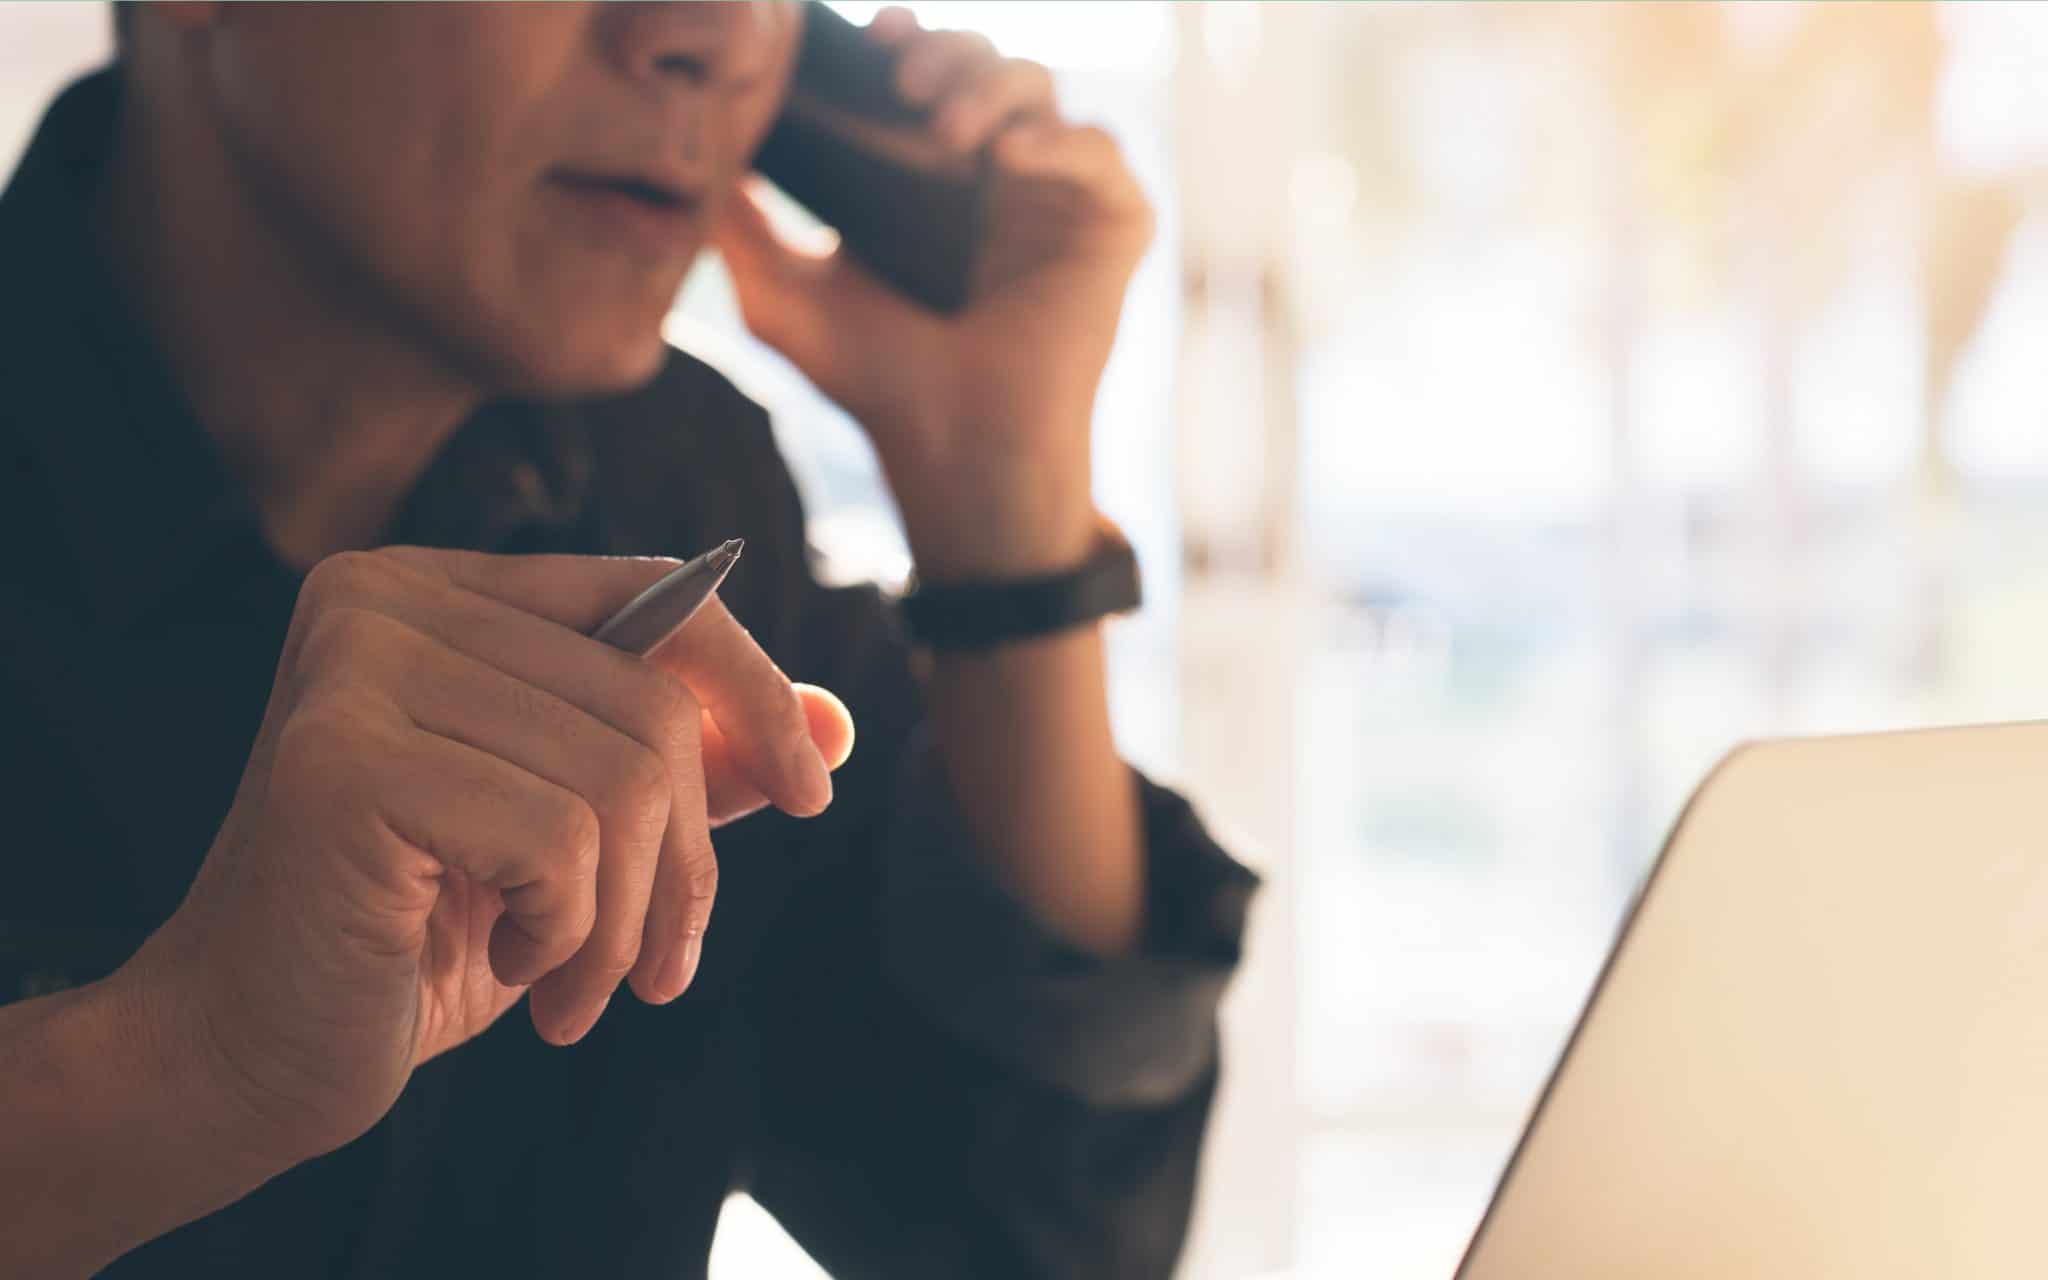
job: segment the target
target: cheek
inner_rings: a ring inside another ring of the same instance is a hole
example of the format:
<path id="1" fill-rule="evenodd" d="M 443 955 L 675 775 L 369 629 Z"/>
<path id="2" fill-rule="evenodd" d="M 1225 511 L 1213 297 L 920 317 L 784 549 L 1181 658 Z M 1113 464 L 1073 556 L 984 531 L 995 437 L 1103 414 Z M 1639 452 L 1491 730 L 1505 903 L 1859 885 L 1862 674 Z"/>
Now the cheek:
<path id="1" fill-rule="evenodd" d="M 392 239 L 382 250 L 394 273 L 448 305 L 489 309 L 516 289 L 520 274 L 527 199 L 541 167 L 538 154 L 545 138 L 546 114 L 535 102 L 493 97 L 488 83 L 466 84 L 461 79 L 488 79 L 487 69 L 467 68 L 472 75 L 441 86 L 438 96 L 418 104 L 406 120 L 392 120 L 392 150 L 385 159 L 388 188 L 379 195 L 375 221 Z"/>
<path id="2" fill-rule="evenodd" d="M 392 164 L 398 180 L 363 221 L 379 238 L 362 248 L 388 292 L 400 298 L 411 321 L 498 391 L 569 391 L 620 387 L 652 373 L 661 352 L 660 325 L 688 264 L 689 252 L 649 263 L 586 234 L 564 212 L 539 157 L 548 128 L 546 119 L 508 128 L 502 119 L 453 124 L 434 138 L 415 138 Z"/>
<path id="3" fill-rule="evenodd" d="M 412 320 L 504 391 L 577 391 L 620 388 L 654 373 L 662 350 L 660 326 L 696 250 L 691 244 L 651 261 L 602 240 L 569 216 L 530 147 L 545 134 L 545 122 L 510 130 L 494 122 L 477 122 L 432 140 L 419 138 L 393 166 L 402 178 L 362 221 L 379 239 L 362 247 L 388 290 L 401 298 Z"/>
<path id="4" fill-rule="evenodd" d="M 308 58 L 247 67 L 223 92 L 224 132 L 250 190 L 258 192 L 292 253 L 335 264 L 341 284 L 408 311 L 485 297 L 490 276 L 504 274 L 502 245 L 514 186 L 516 159 L 503 114 L 464 99 L 459 76 L 448 77 L 438 91 L 425 77 L 390 59 L 375 65 L 378 76 L 344 74 L 366 60 L 337 57 L 329 67 Z"/>
<path id="5" fill-rule="evenodd" d="M 483 367 L 505 371 L 508 377 L 539 379 L 542 389 L 572 389 L 587 382 L 607 388 L 652 372 L 661 350 L 660 326 L 697 246 L 683 245 L 652 260 L 622 249 L 573 216 L 567 195 L 550 182 L 553 165 L 591 152 L 576 142 L 576 105 L 591 95 L 563 94 L 572 107 L 551 111 L 543 99 L 449 128 L 430 149 L 411 191 L 401 197 L 410 207 L 392 214 L 410 229 L 412 247 L 399 268 L 423 294 L 435 329 Z"/>
<path id="6" fill-rule="evenodd" d="M 684 244 L 654 262 L 581 234 L 563 219 L 544 180 L 551 165 L 587 154 L 609 126 L 609 86 L 596 76 L 580 37 L 584 14 L 574 6 L 407 6 L 309 7 L 304 23 L 277 23 L 266 41 L 248 40 L 230 104 L 251 167 L 279 197 L 296 249 L 336 263 L 340 280 L 406 332 L 503 386 L 558 390 L 617 388 L 652 372 L 661 355 L 660 325 L 696 249 Z M 744 128 L 763 128 L 768 113 L 750 112 Z"/>

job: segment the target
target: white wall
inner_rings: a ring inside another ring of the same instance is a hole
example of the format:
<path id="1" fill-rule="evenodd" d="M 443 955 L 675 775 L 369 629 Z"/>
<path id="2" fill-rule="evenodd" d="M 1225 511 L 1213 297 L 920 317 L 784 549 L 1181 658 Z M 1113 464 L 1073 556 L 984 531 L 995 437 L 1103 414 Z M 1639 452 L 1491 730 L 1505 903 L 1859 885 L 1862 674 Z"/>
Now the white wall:
<path id="1" fill-rule="evenodd" d="M 0 0 L 0 170 L 10 173 L 48 103 L 58 89 L 81 72 L 105 60 L 111 47 L 109 6 L 96 3 L 30 3 L 23 0 Z"/>

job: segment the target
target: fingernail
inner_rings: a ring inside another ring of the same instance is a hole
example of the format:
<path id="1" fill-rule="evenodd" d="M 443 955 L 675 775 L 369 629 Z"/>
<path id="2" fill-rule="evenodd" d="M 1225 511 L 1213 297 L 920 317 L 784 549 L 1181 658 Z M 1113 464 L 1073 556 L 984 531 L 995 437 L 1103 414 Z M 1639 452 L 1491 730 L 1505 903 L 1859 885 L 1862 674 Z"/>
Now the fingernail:
<path id="1" fill-rule="evenodd" d="M 663 961 L 655 979 L 655 987 L 664 1002 L 675 999 L 680 993 L 682 982 L 682 970 L 689 941 L 687 937 L 683 942 L 672 948 Z"/>
<path id="2" fill-rule="evenodd" d="M 813 742 L 802 751 L 799 763 L 799 782 L 806 799 L 811 805 L 812 814 L 823 812 L 832 803 L 834 792 L 830 771 L 821 753 Z"/>
<path id="3" fill-rule="evenodd" d="M 699 966 L 702 949 L 702 933 L 691 933 L 671 958 L 663 990 L 674 990 L 679 996 L 690 985 Z"/>
<path id="4" fill-rule="evenodd" d="M 694 977 L 701 956 L 702 932 L 694 930 L 667 957 L 657 978 L 657 985 L 666 1000 L 676 999 L 685 991 Z"/>

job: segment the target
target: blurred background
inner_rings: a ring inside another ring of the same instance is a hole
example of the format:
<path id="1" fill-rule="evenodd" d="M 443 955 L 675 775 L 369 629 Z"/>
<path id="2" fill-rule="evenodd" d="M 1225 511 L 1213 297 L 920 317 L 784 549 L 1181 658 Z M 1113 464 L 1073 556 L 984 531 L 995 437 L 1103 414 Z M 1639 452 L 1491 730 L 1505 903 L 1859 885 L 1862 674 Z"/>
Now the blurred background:
<path id="1" fill-rule="evenodd" d="M 1742 737 L 2048 715 L 2048 44 L 2048 9 L 2019 4 L 922 4 L 926 25 L 973 27 L 1058 71 L 1066 104 L 1118 133 L 1162 212 L 1163 235 L 1136 282 L 1098 415 L 1099 497 L 1140 546 L 1151 605 L 1113 637 L 1119 734 L 1134 761 L 1183 785 L 1267 878 L 1250 958 L 1227 1007 L 1226 1076 L 1186 1275 L 1201 1280 L 1448 1277 L 1600 962 L 1619 914 L 1691 785 Z M 773 406 L 837 573 L 895 577 L 906 563 L 885 495 L 858 432 L 741 332 L 718 265 L 707 261 L 680 298 L 672 333 Z M 11 163 L 54 87 L 106 53 L 104 6 L 0 4 L 0 160 Z M 712 1264 L 719 1279 L 818 1276 L 757 1207 L 734 1203 Z"/>

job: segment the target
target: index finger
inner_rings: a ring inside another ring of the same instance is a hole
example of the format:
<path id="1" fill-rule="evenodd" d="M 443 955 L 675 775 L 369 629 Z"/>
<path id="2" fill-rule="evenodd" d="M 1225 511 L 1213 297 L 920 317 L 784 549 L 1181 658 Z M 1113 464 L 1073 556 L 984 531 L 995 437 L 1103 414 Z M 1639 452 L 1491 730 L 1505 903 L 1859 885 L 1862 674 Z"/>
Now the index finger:
<path id="1" fill-rule="evenodd" d="M 830 805 L 832 790 L 829 769 L 811 734 L 809 717 L 795 686 L 714 594 L 683 629 L 647 655 L 647 660 L 682 679 L 710 712 L 743 773 L 775 806 L 798 816 L 814 815 Z"/>
<path id="2" fill-rule="evenodd" d="M 689 623 L 644 658 L 682 679 L 719 724 L 745 777 L 776 807 L 801 817 L 822 812 L 833 798 L 829 769 L 811 738 L 804 704 L 786 676 L 714 594 Z M 640 592 L 683 563 L 670 558 L 543 555 L 508 556 L 420 547 L 385 548 L 403 563 L 455 585 L 587 635 Z"/>
<path id="3" fill-rule="evenodd" d="M 1055 87 L 1050 71 L 1041 64 L 1023 59 L 1003 59 L 962 83 L 939 107 L 932 126 L 948 144 L 965 151 L 980 147 L 1003 124 L 1055 114 Z"/>
<path id="4" fill-rule="evenodd" d="M 457 586 L 587 634 L 653 583 L 683 563 L 671 557 L 620 557 L 559 554 L 501 555 L 474 551 L 395 545 L 381 550 L 407 566 Z"/>

